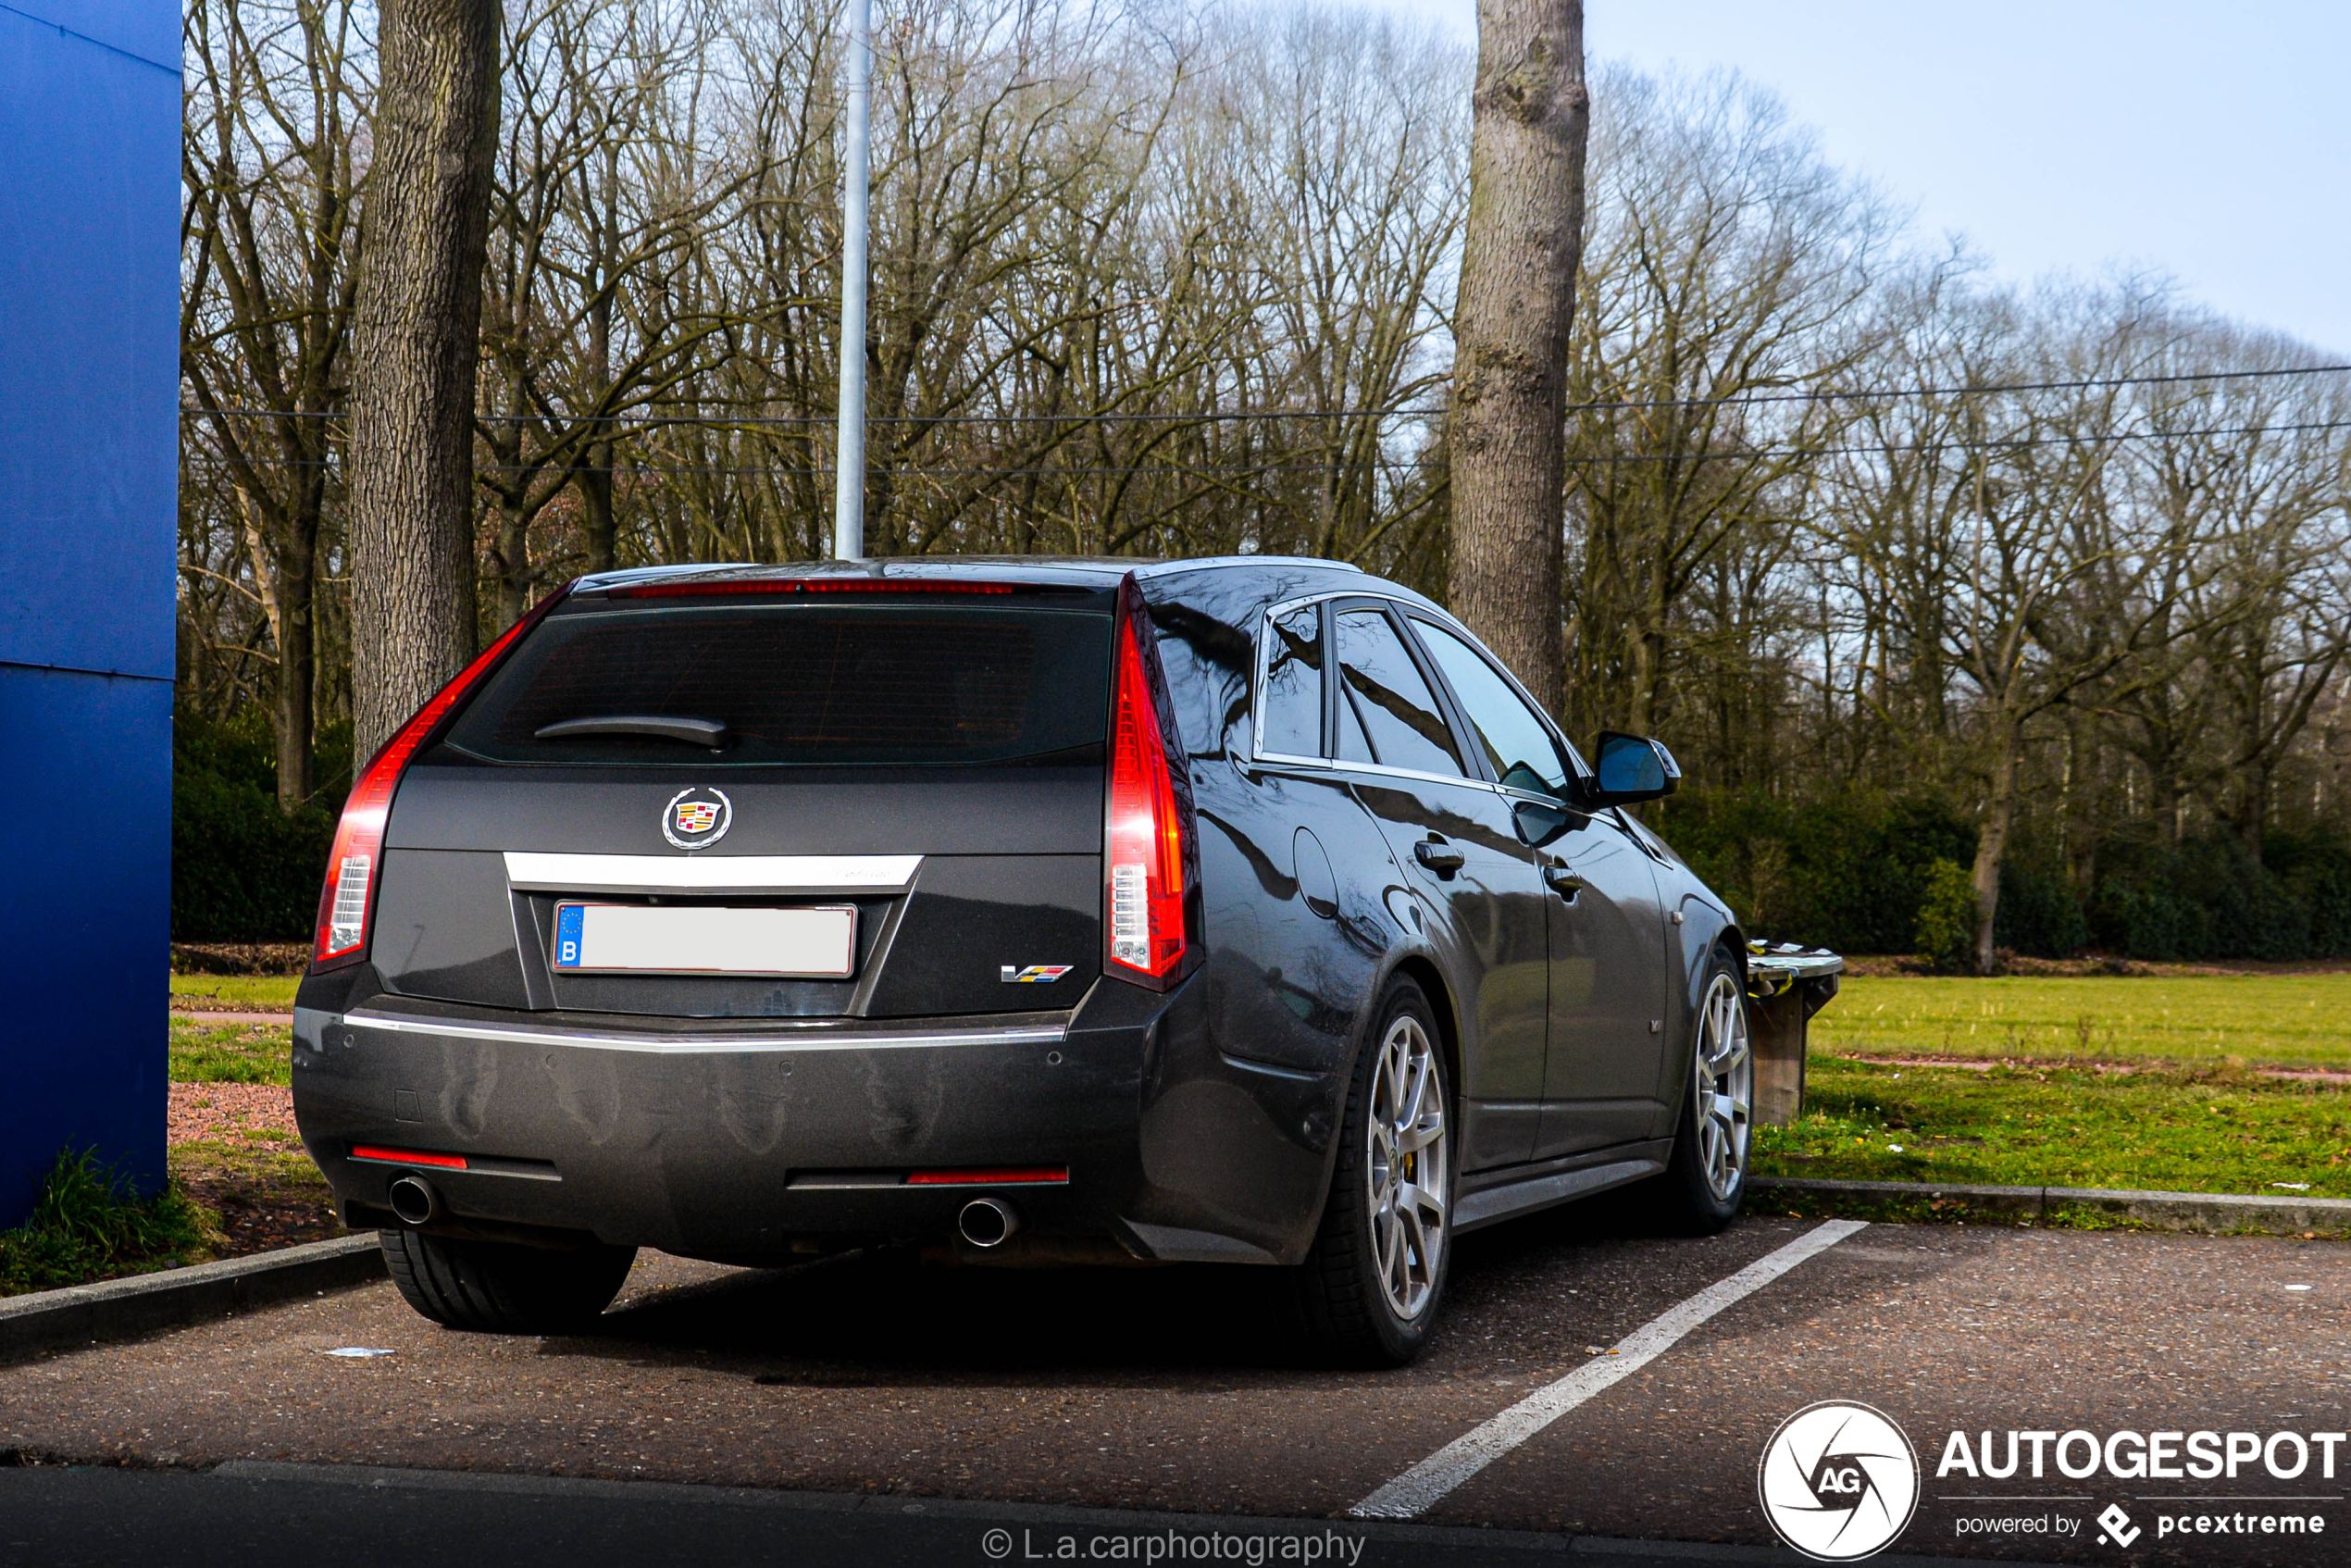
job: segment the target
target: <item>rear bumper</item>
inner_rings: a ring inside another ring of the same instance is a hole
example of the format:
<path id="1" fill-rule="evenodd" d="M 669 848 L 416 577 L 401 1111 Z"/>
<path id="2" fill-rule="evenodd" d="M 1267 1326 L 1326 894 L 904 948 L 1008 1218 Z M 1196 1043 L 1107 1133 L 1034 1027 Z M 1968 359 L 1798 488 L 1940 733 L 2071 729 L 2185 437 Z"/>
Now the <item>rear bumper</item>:
<path id="1" fill-rule="evenodd" d="M 431 1183 L 453 1225 L 567 1232 L 687 1255 L 751 1262 L 780 1258 L 813 1238 L 949 1237 L 961 1206 L 983 1192 L 1012 1204 L 1027 1236 L 1107 1241 L 1137 1257 L 1286 1263 L 1302 1255 L 1318 1213 L 1327 1163 L 1312 1111 L 1327 1086 L 1234 1069 L 1209 1046 L 1191 986 L 1163 997 L 1103 981 L 1071 1013 L 927 1020 L 703 1021 L 684 1027 L 616 1017 L 512 1013 L 379 996 L 340 1011 L 297 1008 L 293 1053 L 294 1104 L 303 1137 L 355 1226 L 389 1225 L 390 1183 L 411 1171 Z M 915 1170 L 1066 1166 L 1065 1184 L 910 1185 Z M 360 1145 L 466 1156 L 465 1170 L 353 1157 Z"/>

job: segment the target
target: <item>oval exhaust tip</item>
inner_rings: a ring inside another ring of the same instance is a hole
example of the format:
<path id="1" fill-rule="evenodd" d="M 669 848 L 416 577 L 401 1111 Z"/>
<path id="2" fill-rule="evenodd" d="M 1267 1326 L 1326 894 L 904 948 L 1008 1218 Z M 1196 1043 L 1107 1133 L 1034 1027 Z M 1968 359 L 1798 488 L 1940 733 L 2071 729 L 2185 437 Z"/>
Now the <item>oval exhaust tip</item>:
<path id="1" fill-rule="evenodd" d="M 416 1176 L 402 1176 L 390 1184 L 389 1202 L 396 1216 L 406 1225 L 421 1226 L 438 1217 L 440 1205 L 435 1190 L 427 1183 Z"/>
<path id="2" fill-rule="evenodd" d="M 1008 1205 L 995 1199 L 982 1197 L 965 1203 L 959 1215 L 957 1227 L 964 1238 L 976 1247 L 986 1249 L 1000 1245 L 1017 1230 L 1019 1222 L 1016 1214 Z"/>

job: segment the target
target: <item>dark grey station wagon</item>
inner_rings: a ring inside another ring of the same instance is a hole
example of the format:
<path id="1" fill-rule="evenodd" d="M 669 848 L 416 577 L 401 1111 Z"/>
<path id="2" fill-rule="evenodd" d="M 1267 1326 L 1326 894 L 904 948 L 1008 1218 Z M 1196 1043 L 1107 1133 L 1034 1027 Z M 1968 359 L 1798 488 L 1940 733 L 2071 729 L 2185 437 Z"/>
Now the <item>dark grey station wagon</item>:
<path id="1" fill-rule="evenodd" d="M 620 572 L 576 580 L 497 642 L 385 746 L 354 788 L 336 839 L 294 1028 L 293 1090 L 302 1133 L 354 1226 L 379 1229 L 396 1284 L 418 1312 L 459 1328 L 545 1331 L 587 1322 L 612 1300 L 637 1247 L 754 1266 L 873 1241 L 942 1242 L 975 1263 L 1211 1262 L 1290 1268 L 1307 1323 L 1340 1357 L 1392 1364 L 1417 1351 L 1439 1306 L 1454 1234 L 1629 1183 L 1683 1226 L 1721 1226 L 1742 1200 L 1752 1092 L 1741 938 L 1726 907 L 1623 807 L 1673 788 L 1673 758 L 1650 740 L 1604 733 L 1589 765 L 1458 621 L 1413 591 L 1325 561 L 1255 557 L 1168 563 L 973 558 Z"/>

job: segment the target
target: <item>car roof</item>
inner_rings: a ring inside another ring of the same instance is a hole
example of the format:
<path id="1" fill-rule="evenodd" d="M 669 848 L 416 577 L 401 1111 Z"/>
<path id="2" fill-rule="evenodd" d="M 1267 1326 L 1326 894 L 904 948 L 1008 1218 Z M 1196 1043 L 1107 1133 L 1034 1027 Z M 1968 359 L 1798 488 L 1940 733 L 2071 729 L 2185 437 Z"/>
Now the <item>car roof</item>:
<path id="1" fill-rule="evenodd" d="M 703 563 L 616 570 L 584 577 L 572 583 L 573 591 L 593 591 L 657 580 L 681 579 L 710 580 L 787 580 L 850 576 L 945 580 L 977 579 L 1032 582 L 1068 587 L 1112 588 L 1130 573 L 1145 579 L 1191 572 L 1272 566 L 1306 566 L 1361 574 L 1353 564 L 1306 557 L 1244 555 L 1163 560 L 1123 556 L 978 555 L 885 557 L 852 562 L 807 562 L 776 565 Z"/>

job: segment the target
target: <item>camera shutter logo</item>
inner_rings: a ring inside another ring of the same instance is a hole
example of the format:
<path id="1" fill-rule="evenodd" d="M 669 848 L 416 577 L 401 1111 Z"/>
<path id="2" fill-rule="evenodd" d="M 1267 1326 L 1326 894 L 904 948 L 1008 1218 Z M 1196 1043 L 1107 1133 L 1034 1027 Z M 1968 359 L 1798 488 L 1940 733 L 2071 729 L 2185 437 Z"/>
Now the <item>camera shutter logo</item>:
<path id="1" fill-rule="evenodd" d="M 1920 1497 L 1920 1468 L 1910 1441 L 1895 1422 L 1872 1407 L 1847 1401 L 1823 1401 L 1805 1408 L 1784 1422 L 1766 1445 L 1759 1469 L 1759 1496 L 1767 1519 L 1785 1544 L 1806 1556 L 1826 1562 L 1848 1562 L 1871 1556 L 1893 1543 L 1909 1524 Z"/>
<path id="2" fill-rule="evenodd" d="M 721 839 L 731 826 L 731 803 L 722 791 L 703 786 L 681 790 L 665 806 L 661 818 L 661 829 L 667 841 L 679 849 L 691 851 L 704 848 Z"/>

